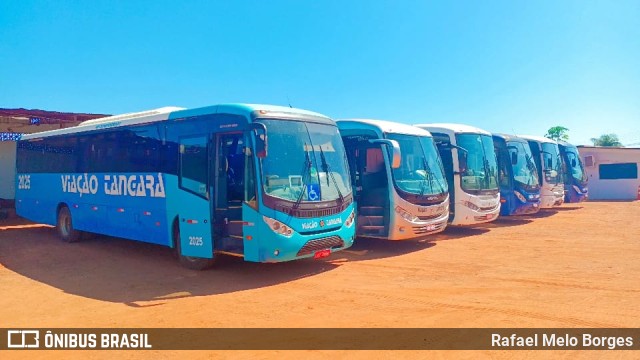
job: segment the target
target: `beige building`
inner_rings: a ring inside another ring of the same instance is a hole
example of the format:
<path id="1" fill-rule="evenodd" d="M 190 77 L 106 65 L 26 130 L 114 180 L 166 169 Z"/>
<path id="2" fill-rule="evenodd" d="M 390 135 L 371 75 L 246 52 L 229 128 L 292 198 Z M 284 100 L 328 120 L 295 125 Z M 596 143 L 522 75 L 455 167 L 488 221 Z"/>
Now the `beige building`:
<path id="1" fill-rule="evenodd" d="M 11 203 L 15 196 L 15 171 L 16 149 L 16 141 L 22 134 L 39 132 L 56 129 L 75 126 L 83 121 L 108 116 L 99 114 L 68 113 L 38 110 L 18 109 L 0 109 L 0 207 L 6 206 Z"/>
<path id="2" fill-rule="evenodd" d="M 640 199 L 640 176 L 639 172 L 640 164 L 640 148 L 608 147 L 584 146 L 578 146 L 579 152 L 583 162 L 588 180 L 589 198 L 595 200 L 633 200 Z"/>

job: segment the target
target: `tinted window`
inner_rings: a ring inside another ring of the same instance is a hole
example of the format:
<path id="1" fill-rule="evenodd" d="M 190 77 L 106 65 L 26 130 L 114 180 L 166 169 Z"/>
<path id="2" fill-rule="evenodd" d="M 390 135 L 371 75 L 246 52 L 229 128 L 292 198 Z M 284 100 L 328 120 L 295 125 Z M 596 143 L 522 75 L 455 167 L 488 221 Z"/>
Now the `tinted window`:
<path id="1" fill-rule="evenodd" d="M 185 138 L 180 140 L 180 187 L 202 196 L 206 196 L 207 192 L 208 157 L 207 148 L 207 137 L 198 137 L 196 138 Z"/>
<path id="2" fill-rule="evenodd" d="M 18 143 L 17 160 L 18 173 L 66 173 L 159 172 L 177 174 L 178 158 L 178 144 L 160 140 L 155 127 L 140 128 L 99 133 L 88 133 L 76 135 L 50 137 L 34 141 L 22 141 Z"/>
<path id="3" fill-rule="evenodd" d="M 17 150 L 17 171 L 20 173 L 53 173 L 76 172 L 78 164 L 76 154 L 77 150 L 76 145 L 78 140 L 74 137 L 63 138 L 59 137 L 57 138 L 47 138 L 37 141 L 23 141 L 18 143 Z"/>
<path id="4" fill-rule="evenodd" d="M 620 163 L 618 164 L 603 164 L 599 165 L 599 169 L 600 179 L 638 179 L 638 169 L 636 163 Z"/>

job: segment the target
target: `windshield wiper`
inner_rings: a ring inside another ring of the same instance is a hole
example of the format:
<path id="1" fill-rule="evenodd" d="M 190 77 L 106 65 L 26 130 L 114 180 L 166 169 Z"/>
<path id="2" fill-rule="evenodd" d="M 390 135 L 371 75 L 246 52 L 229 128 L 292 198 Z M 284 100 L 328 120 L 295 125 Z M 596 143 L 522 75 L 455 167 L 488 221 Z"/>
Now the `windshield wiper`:
<path id="1" fill-rule="evenodd" d="M 490 187 L 489 165 L 489 164 L 488 160 L 484 154 L 482 159 L 484 172 L 484 178 L 486 189 L 489 189 Z"/>
<path id="2" fill-rule="evenodd" d="M 527 178 L 527 186 L 531 187 L 532 180 L 533 178 L 532 174 L 535 174 L 535 169 L 534 164 L 530 155 L 525 153 L 525 157 L 527 162 L 527 168 L 529 171 L 529 175 Z"/>
<path id="3" fill-rule="evenodd" d="M 322 144 L 321 144 L 319 145 L 323 171 L 327 174 L 327 186 L 329 186 L 329 177 L 330 177 L 338 193 L 339 198 L 341 203 L 345 200 L 340 190 L 337 182 L 333 174 L 330 170 L 330 167 L 326 160 L 322 147 Z"/>
<path id="4" fill-rule="evenodd" d="M 302 188 L 300 193 L 296 201 L 293 206 L 293 209 L 297 209 L 300 205 L 303 199 L 307 185 L 307 177 L 310 181 L 310 171 L 312 164 L 308 151 L 306 151 L 307 145 L 305 141 L 304 145 L 305 153 L 305 159 L 303 167 L 302 176 Z"/>
<path id="5" fill-rule="evenodd" d="M 433 190 L 433 184 L 434 178 L 429 165 L 425 157 L 423 155 L 422 160 L 424 170 L 428 173 L 426 175 L 429 180 L 429 184 L 431 188 L 432 192 Z M 444 189 L 439 181 L 436 181 L 440 190 L 440 193 L 444 193 Z M 421 187 L 421 196 L 424 195 L 424 192 L 425 186 Z"/>

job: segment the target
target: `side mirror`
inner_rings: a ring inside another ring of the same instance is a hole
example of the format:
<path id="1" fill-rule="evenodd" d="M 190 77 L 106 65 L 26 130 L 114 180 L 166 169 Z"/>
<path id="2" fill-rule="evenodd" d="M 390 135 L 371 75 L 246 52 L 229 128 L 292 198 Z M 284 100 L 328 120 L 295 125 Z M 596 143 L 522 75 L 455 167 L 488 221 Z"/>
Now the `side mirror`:
<path id="1" fill-rule="evenodd" d="M 517 153 L 513 152 L 515 153 L 511 153 L 511 161 L 512 165 L 516 165 L 518 162 L 518 158 Z"/>
<path id="2" fill-rule="evenodd" d="M 380 144 L 388 146 L 391 151 L 392 157 L 392 162 L 391 166 L 394 170 L 401 166 L 401 152 L 400 147 L 397 141 L 388 139 L 372 139 L 368 142 L 375 144 Z"/>
<path id="3" fill-rule="evenodd" d="M 254 122 L 250 124 L 250 128 L 255 135 L 255 153 L 258 158 L 265 158 L 267 155 L 268 142 L 267 139 L 267 129 L 265 125 L 261 123 Z"/>

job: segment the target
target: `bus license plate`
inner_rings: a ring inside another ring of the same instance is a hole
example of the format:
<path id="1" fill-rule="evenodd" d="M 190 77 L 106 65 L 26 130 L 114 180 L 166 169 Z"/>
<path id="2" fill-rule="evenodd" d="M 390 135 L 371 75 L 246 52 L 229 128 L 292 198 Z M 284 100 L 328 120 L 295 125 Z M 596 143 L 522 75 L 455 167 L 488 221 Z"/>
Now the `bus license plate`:
<path id="1" fill-rule="evenodd" d="M 322 250 L 315 252 L 314 257 L 314 259 L 319 259 L 327 257 L 331 254 L 331 250 L 329 249 L 324 249 L 326 250 Z"/>

